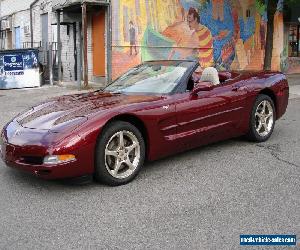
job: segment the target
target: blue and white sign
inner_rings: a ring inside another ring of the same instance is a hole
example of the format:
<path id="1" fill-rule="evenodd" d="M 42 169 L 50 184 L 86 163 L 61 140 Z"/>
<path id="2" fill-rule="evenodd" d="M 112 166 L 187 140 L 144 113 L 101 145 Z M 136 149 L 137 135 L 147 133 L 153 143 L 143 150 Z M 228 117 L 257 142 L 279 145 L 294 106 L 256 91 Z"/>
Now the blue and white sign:
<path id="1" fill-rule="evenodd" d="M 0 51 L 0 89 L 20 88 L 29 87 L 36 87 L 40 86 L 40 76 L 38 60 L 38 50 L 29 49 L 23 50 Z"/>
<path id="2" fill-rule="evenodd" d="M 16 71 L 22 71 L 24 70 L 23 59 L 23 55 L 17 54 L 19 55 L 5 55 L 3 56 L 4 66 L 4 70 L 5 72 Z"/>

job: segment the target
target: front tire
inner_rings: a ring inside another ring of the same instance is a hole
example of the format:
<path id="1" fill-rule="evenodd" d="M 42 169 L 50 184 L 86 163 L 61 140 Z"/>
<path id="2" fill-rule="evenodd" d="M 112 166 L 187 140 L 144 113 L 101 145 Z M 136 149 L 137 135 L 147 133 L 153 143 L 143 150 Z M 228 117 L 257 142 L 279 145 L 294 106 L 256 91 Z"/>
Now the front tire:
<path id="1" fill-rule="evenodd" d="M 252 111 L 250 119 L 249 130 L 247 136 L 249 140 L 257 142 L 263 142 L 268 140 L 272 134 L 274 129 L 276 118 L 276 112 L 273 100 L 268 96 L 266 95 L 261 94 L 256 98 Z"/>
<path id="2" fill-rule="evenodd" d="M 138 129 L 130 123 L 121 121 L 115 121 L 108 125 L 100 136 L 97 143 L 96 149 L 95 179 L 100 182 L 112 186 L 124 185 L 131 181 L 136 177 L 143 165 L 145 158 L 145 143 L 142 135 Z"/>

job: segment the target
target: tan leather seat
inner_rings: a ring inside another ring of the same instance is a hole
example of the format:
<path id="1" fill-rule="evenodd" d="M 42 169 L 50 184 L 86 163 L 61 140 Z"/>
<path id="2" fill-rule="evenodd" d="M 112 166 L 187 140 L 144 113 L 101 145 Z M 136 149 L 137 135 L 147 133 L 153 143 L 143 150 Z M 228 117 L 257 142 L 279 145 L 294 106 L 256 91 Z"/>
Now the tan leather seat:
<path id="1" fill-rule="evenodd" d="M 201 78 L 200 80 L 203 81 L 208 81 L 215 85 L 221 84 L 220 83 L 219 77 L 218 75 L 218 71 L 213 67 L 207 67 L 207 69 L 206 67 L 202 73 Z"/>

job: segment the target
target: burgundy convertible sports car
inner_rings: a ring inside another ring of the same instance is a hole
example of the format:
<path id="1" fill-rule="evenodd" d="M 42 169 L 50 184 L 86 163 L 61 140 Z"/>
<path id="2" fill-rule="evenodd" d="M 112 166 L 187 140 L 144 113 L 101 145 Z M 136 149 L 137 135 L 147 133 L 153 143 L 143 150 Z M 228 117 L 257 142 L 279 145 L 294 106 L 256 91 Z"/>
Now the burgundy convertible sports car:
<path id="1" fill-rule="evenodd" d="M 285 113 L 288 103 L 289 87 L 284 75 L 277 72 L 218 72 L 213 68 L 206 68 L 202 73 L 197 72 L 198 63 L 194 61 L 150 61 L 131 69 L 103 90 L 88 93 L 64 96 L 49 100 L 29 109 L 15 118 L 5 126 L 1 134 L 1 156 L 8 166 L 29 172 L 46 179 L 68 178 L 93 175 L 95 179 L 109 185 L 119 185 L 127 183 L 136 177 L 146 159 L 151 161 L 165 156 L 224 139 L 246 135 L 250 140 L 259 142 L 266 141 L 272 134 L 276 120 Z"/>

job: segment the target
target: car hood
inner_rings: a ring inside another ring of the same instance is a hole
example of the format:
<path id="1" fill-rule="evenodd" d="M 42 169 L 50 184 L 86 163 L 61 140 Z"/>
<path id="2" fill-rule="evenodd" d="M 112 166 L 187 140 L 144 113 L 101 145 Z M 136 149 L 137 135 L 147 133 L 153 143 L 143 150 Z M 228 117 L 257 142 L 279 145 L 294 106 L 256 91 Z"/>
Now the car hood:
<path id="1" fill-rule="evenodd" d="M 69 95 L 56 98 L 50 100 L 34 107 L 20 115 L 16 119 L 19 124 L 24 127 L 33 129 L 48 130 L 55 132 L 59 132 L 64 129 L 74 129 L 89 119 L 88 117 L 101 111 L 112 109 L 116 109 L 121 113 L 121 109 L 135 104 L 147 103 L 161 99 L 162 98 L 157 96 L 135 95 L 130 95 L 106 93 L 96 91 L 83 94 Z"/>

